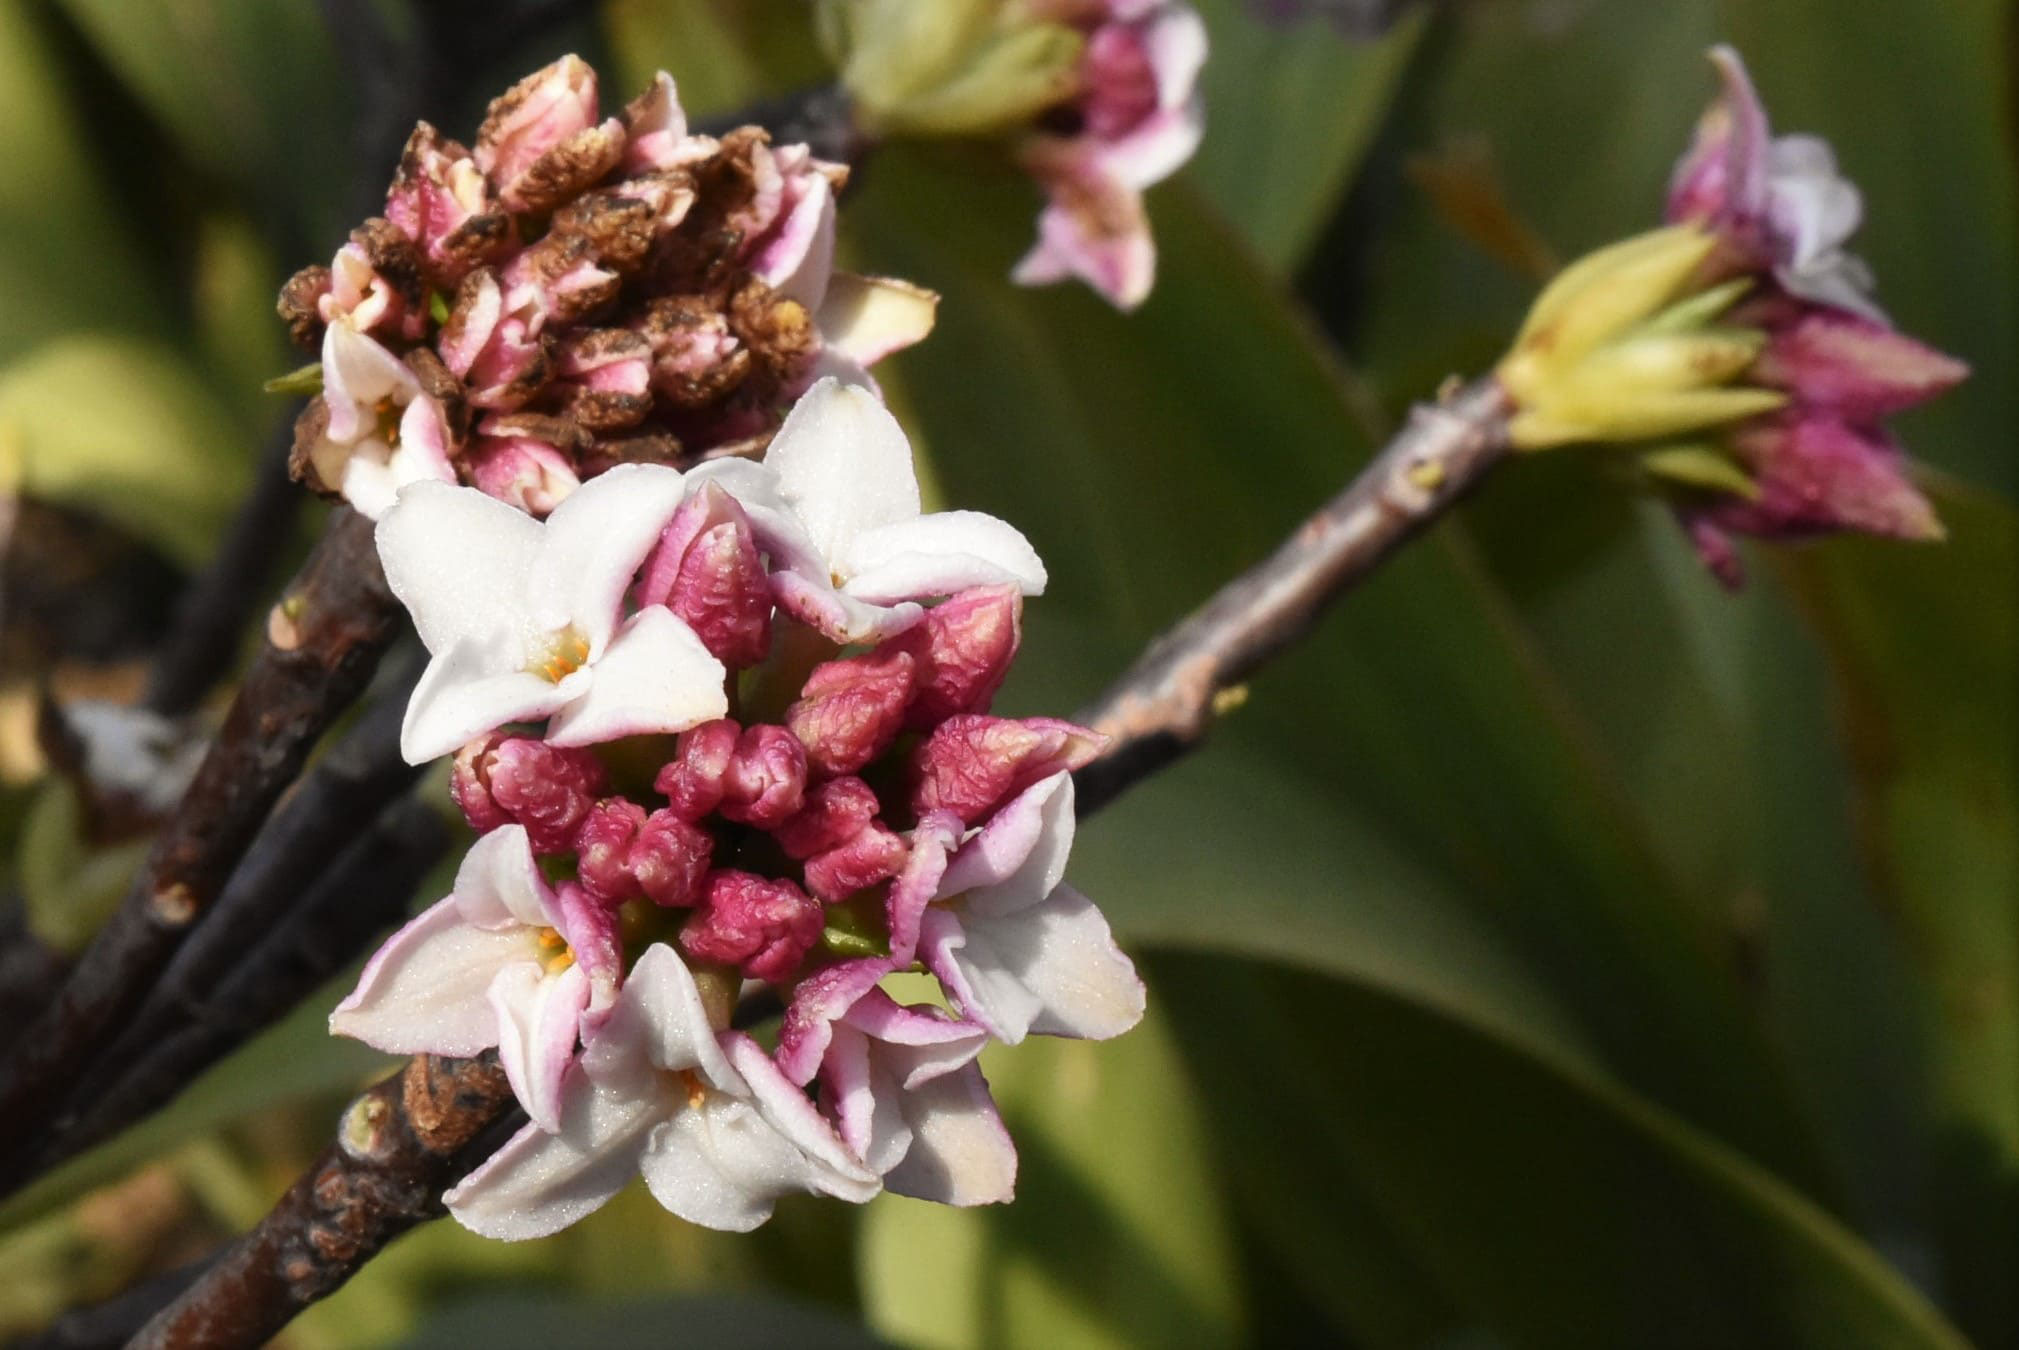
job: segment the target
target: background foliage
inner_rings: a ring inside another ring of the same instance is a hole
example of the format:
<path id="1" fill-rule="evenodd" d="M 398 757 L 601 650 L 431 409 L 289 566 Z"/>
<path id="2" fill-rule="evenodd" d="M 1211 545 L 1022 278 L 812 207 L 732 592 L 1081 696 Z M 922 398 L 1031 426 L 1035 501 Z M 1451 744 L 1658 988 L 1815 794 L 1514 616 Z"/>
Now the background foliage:
<path id="1" fill-rule="evenodd" d="M 288 1336 L 292 1345 L 638 1343 L 909 1345 L 1938 1345 L 2019 1343 L 2019 559 L 2015 554 L 2019 245 L 2011 8 L 1992 0 L 1905 7 L 1874 0 L 1502 0 L 1413 12 L 1380 41 L 1355 46 L 1321 23 L 1265 28 L 1236 0 L 1202 0 L 1213 34 L 1207 142 L 1191 170 L 1151 198 L 1162 269 L 1152 302 L 1125 319 L 1077 289 L 1019 292 L 1002 279 L 1030 234 L 1035 192 L 978 147 L 892 147 L 870 163 L 842 221 L 852 260 L 944 291 L 941 329 L 894 365 L 891 388 L 947 499 L 1018 521 L 1050 561 L 1056 589 L 1034 607 L 1012 711 L 1065 710 L 1093 695 L 1138 647 L 1330 493 L 1415 397 L 1490 362 L 1554 261 L 1646 225 L 1711 81 L 1700 51 L 1721 37 L 1742 46 L 1780 127 L 1827 134 L 1869 202 L 1863 245 L 1899 324 L 1972 362 L 1979 376 L 1905 427 L 1953 536 L 1941 548 L 1841 542 L 1753 559 L 1753 586 L 1727 598 L 1697 569 L 1662 510 L 1635 500 L 1600 453 L 1517 463 L 1269 672 L 1207 751 L 1136 791 L 1082 832 L 1075 879 L 1105 905 L 1151 981 L 1152 1019 L 1116 1044 L 1033 1043 L 988 1062 L 1025 1159 L 1017 1205 L 958 1213 L 886 1196 L 861 1212 L 807 1202 L 747 1239 L 684 1229 L 637 1192 L 557 1240 L 506 1248 L 439 1224 L 406 1240 Z M 257 382 L 289 365 L 269 303 L 284 272 L 329 252 L 345 224 L 344 136 L 354 102 L 307 0 L 27 0 L 0 6 L 0 466 L 6 487 L 110 521 L 183 568 L 203 559 L 276 412 Z M 334 1106 L 378 1061 L 321 1033 L 326 997 L 208 1076 L 177 1107 L 0 1209 L 0 1333 L 27 1327 L 253 1220 L 326 1134 Z M 802 0 L 609 0 L 565 40 L 603 63 L 613 94 L 665 65 L 703 115 L 821 79 Z M 7 789 L 11 838 L 33 790 Z"/>

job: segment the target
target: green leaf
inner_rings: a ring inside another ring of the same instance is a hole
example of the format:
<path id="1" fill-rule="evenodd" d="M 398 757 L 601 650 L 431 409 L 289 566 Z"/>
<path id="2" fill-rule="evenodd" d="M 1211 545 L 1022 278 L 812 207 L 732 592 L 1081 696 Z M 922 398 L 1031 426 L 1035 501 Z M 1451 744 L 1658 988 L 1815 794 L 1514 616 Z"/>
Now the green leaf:
<path id="1" fill-rule="evenodd" d="M 873 1202 L 865 1217 L 861 1256 L 865 1306 L 872 1325 L 895 1341 L 920 1347 L 1230 1345 L 1242 1342 L 1238 1281 L 1217 1181 L 1194 1106 L 1202 1086 L 1185 1078 L 1168 1028 L 1154 1008 L 1149 1019 L 1121 1040 L 1102 1044 L 1034 1038 L 1019 1046 L 992 1048 L 981 1061 L 1019 1149 L 1018 1200 L 1009 1206 L 959 1210 L 888 1195 Z"/>
<path id="2" fill-rule="evenodd" d="M 227 412 L 208 394 L 193 369 L 167 348 L 135 340 L 85 334 L 52 342 L 0 374 L 0 441 L 19 458 L 26 492 L 108 517 L 189 565 L 207 558 L 220 528 L 246 485 L 249 469 L 241 438 Z"/>
<path id="3" fill-rule="evenodd" d="M 1272 272 L 1288 275 L 1305 260 L 1316 237 L 1348 188 L 1402 85 L 1402 79 L 1428 26 L 1426 13 L 1408 13 L 1377 41 L 1352 41 L 1318 21 L 1285 28 L 1261 23 L 1247 0 L 1205 0 L 1199 7 L 1209 29 L 1210 56 L 1200 79 L 1206 110 L 1206 134 L 1190 171 L 1193 178 L 1237 226 Z"/>
<path id="4" fill-rule="evenodd" d="M 718 1350 L 761 1350 L 788 1345 L 800 1350 L 872 1350 L 884 1344 L 851 1321 L 828 1311 L 780 1297 L 726 1296 L 651 1299 L 591 1300 L 497 1293 L 452 1303 L 399 1343 L 401 1350 L 455 1350 L 479 1344 L 494 1350 L 542 1350 L 561 1345 L 594 1345 L 603 1350 L 659 1350 L 673 1341 Z"/>
<path id="5" fill-rule="evenodd" d="M 704 118 L 729 114 L 754 102 L 835 78 L 815 40 L 812 7 L 804 0 L 607 0 L 601 12 L 625 90 L 642 89 L 661 68 L 675 76 L 683 104 L 691 117 Z"/>
<path id="6" fill-rule="evenodd" d="M 1223 959 L 1166 957 L 1151 962 L 1152 985 L 1171 1013 L 1228 1163 L 1236 1195 L 1255 1210 L 1338 1194 L 1374 1210 L 1454 1307 L 1512 1343 L 1563 1346 L 1961 1347 L 1966 1343 L 1903 1279 L 1818 1207 L 1723 1143 L 1615 1084 L 1566 1070 L 1437 1013 L 1358 985 Z M 1361 1326 L 1375 1344 L 1416 1344 Z M 1457 1313 L 1446 1337 L 1467 1328 Z"/>

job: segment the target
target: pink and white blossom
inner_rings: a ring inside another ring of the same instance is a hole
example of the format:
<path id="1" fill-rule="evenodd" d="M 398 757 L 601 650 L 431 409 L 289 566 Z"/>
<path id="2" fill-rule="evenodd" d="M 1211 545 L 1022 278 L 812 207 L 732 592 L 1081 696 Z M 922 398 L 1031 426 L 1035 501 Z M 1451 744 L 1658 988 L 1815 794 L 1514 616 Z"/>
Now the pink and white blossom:
<path id="1" fill-rule="evenodd" d="M 726 712 L 725 670 L 686 623 L 661 606 L 646 607 L 626 619 L 623 604 L 637 571 L 687 491 L 679 472 L 656 465 L 616 466 L 573 492 L 543 523 L 474 489 L 425 482 L 409 488 L 379 524 L 378 547 L 389 585 L 409 610 L 432 659 L 408 706 L 401 746 L 410 763 L 429 760 L 503 724 L 550 719 L 545 739 L 557 746 L 579 746 L 643 733 L 679 731 Z"/>
<path id="2" fill-rule="evenodd" d="M 475 1232 L 503 1239 L 529 1239 L 559 1231 L 602 1206 L 638 1173 L 663 1207 L 689 1222 L 720 1230 L 749 1231 L 767 1220 L 777 1199 L 791 1193 L 827 1194 L 860 1204 L 880 1191 L 879 1178 L 848 1149 L 802 1090 L 787 1081 L 760 1046 L 741 1033 L 716 1029 L 689 970 L 670 948 L 655 943 L 636 962 L 610 1015 L 590 1039 L 563 1086 L 556 1130 L 529 1125 L 443 1198 L 452 1215 Z"/>
<path id="3" fill-rule="evenodd" d="M 391 1053 L 471 1056 L 495 1046 L 516 1094 L 532 1120 L 557 1129 L 561 1083 L 581 1032 L 594 1027 L 616 999 L 620 960 L 613 921 L 571 882 L 551 889 L 538 869 L 525 828 L 513 823 L 482 836 L 463 859 L 450 895 L 415 918 L 385 943 L 367 965 L 355 990 L 330 1015 L 330 1029 Z"/>
<path id="4" fill-rule="evenodd" d="M 307 458 L 317 478 L 369 518 L 378 519 L 392 507 L 400 489 L 415 482 L 453 482 L 447 423 L 441 406 L 425 392 L 413 371 L 383 346 L 342 320 L 328 324 L 322 343 L 323 400 L 328 415 L 319 437 L 307 447 Z"/>

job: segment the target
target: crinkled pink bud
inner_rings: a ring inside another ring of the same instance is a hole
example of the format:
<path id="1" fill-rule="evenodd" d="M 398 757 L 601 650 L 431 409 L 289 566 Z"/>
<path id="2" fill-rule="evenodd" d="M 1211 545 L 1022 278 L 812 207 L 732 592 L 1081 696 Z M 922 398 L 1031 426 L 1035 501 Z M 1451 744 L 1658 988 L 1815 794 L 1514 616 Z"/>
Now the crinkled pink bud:
<path id="1" fill-rule="evenodd" d="M 489 184 L 467 149 L 453 141 L 444 139 L 432 125 L 421 121 L 408 141 L 387 198 L 385 217 L 421 249 L 432 282 L 439 288 L 454 287 L 474 266 L 498 254 L 511 240 L 510 220 L 491 195 Z"/>
<path id="2" fill-rule="evenodd" d="M 498 278 L 489 268 L 480 268 L 466 277 L 459 288 L 451 312 L 438 337 L 436 347 L 445 365 L 468 385 L 470 404 L 485 409 L 519 408 L 545 385 L 553 370 L 547 343 L 530 329 L 525 318 L 507 312 Z"/>
<path id="3" fill-rule="evenodd" d="M 816 777 L 824 778 L 857 772 L 889 746 L 902 728 L 914 687 L 914 663 L 909 653 L 880 648 L 866 655 L 827 662 L 815 668 L 804 686 L 803 695 L 785 714 L 785 725 L 805 745 L 808 761 Z"/>
<path id="4" fill-rule="evenodd" d="M 1075 770 L 1099 756 L 1109 739 L 1099 733 L 1056 718 L 1011 719 L 968 714 L 955 716 L 942 723 L 914 753 L 912 806 L 919 815 L 940 810 L 952 812 L 966 825 L 976 824 L 1004 801 L 1054 773 Z"/>
<path id="5" fill-rule="evenodd" d="M 630 864 L 630 850 L 648 816 L 643 807 L 622 798 L 608 798 L 595 803 L 579 827 L 575 840 L 578 878 L 589 894 L 602 904 L 613 907 L 643 894 L 643 889 Z"/>
<path id="6" fill-rule="evenodd" d="M 1873 422 L 1933 398 L 1958 385 L 1970 373 L 1968 365 L 1873 320 L 1828 307 L 1799 306 L 1800 314 L 1787 323 L 1768 326 L 1769 341 L 1750 369 L 1754 381 L 1787 391 L 1802 408 L 1831 410 L 1853 423 Z"/>
<path id="7" fill-rule="evenodd" d="M 513 821 L 525 827 L 535 853 L 562 853 L 574 849 L 576 832 L 605 784 L 605 772 L 599 760 L 587 750 L 555 747 L 535 739 L 492 733 L 465 746 L 456 756 L 451 778 L 451 793 L 473 829 L 482 834 Z"/>
<path id="8" fill-rule="evenodd" d="M 695 904 L 711 863 L 714 841 L 708 832 L 667 808 L 648 815 L 629 848 L 626 866 L 647 898 L 656 904 L 668 908 Z"/>
<path id="9" fill-rule="evenodd" d="M 913 658 L 916 677 L 914 696 L 904 721 L 907 728 L 926 731 L 954 714 L 985 712 L 1008 672 L 1020 642 L 1021 590 L 1014 584 L 963 590 L 929 611 L 921 623 L 883 644 L 885 648 L 904 651 Z"/>
<path id="10" fill-rule="evenodd" d="M 740 727 L 734 720 L 723 718 L 707 722 L 679 734 L 675 758 L 660 770 L 654 782 L 655 789 L 669 799 L 670 809 L 687 820 L 698 820 L 714 811 L 723 799 L 725 778 L 739 742 Z"/>
<path id="11" fill-rule="evenodd" d="M 768 879 L 743 871 L 719 870 L 707 876 L 701 906 L 681 931 L 678 944 L 694 960 L 738 967 L 749 977 L 778 983 L 794 973 L 820 938 L 824 925 L 822 906 L 790 881 Z"/>
<path id="12" fill-rule="evenodd" d="M 572 53 L 526 77 L 491 104 L 477 138 L 473 159 L 495 184 L 501 201 L 513 211 L 545 210 L 615 167 L 623 153 L 623 128 L 615 118 L 597 126 L 597 80 L 593 69 Z"/>
<path id="13" fill-rule="evenodd" d="M 725 818 L 765 829 L 775 828 L 796 813 L 803 805 L 807 774 L 807 754 L 799 741 L 786 729 L 772 725 L 756 725 L 743 731 L 722 780 L 723 794 L 718 810 Z"/>
<path id="14" fill-rule="evenodd" d="M 581 484 L 570 460 L 552 445 L 531 436 L 496 437 L 477 436 L 468 453 L 468 470 L 473 487 L 538 517 L 544 517 Z"/>
<path id="15" fill-rule="evenodd" d="M 774 829 L 774 837 L 789 857 L 800 861 L 836 848 L 852 840 L 873 821 L 881 807 L 873 790 L 860 777 L 844 776 L 827 781 L 808 791 L 801 809 Z"/>
<path id="16" fill-rule="evenodd" d="M 770 646 L 771 589 L 750 522 L 733 497 L 711 482 L 684 501 L 643 570 L 638 596 L 641 605 L 664 604 L 689 625 L 713 655 L 732 670 L 762 662 Z"/>
<path id="17" fill-rule="evenodd" d="M 897 875 L 909 857 L 909 849 L 902 838 L 882 824 L 871 821 L 846 842 L 811 857 L 804 864 L 805 886 L 812 894 L 829 903 L 839 903 L 855 893 Z"/>

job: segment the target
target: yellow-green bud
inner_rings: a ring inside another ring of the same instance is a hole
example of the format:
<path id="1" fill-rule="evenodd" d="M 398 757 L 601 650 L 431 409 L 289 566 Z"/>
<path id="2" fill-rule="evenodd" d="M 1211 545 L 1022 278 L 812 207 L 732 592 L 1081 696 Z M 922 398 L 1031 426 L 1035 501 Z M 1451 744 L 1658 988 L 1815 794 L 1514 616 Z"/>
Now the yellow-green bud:
<path id="1" fill-rule="evenodd" d="M 1083 38 L 1070 27 L 1036 17 L 1019 0 L 819 0 L 819 33 L 866 127 L 874 132 L 948 136 L 988 135 L 1013 130 L 1045 109 L 1072 98 Z"/>

